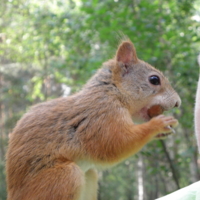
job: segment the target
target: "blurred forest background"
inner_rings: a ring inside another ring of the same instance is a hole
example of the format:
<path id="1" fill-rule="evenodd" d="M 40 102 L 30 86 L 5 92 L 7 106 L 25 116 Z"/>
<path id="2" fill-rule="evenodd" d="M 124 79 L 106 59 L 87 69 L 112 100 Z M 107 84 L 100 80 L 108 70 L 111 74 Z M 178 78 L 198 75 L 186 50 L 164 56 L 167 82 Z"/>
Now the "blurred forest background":
<path id="1" fill-rule="evenodd" d="M 182 105 L 180 109 L 175 109 L 172 114 L 179 120 L 180 124 L 176 130 L 176 134 L 163 141 L 154 141 L 148 144 L 141 152 L 111 169 L 99 173 L 100 178 L 99 185 L 99 200 L 153 200 L 199 180 L 200 176 L 200 158 L 198 154 L 194 132 L 193 118 L 194 100 L 199 71 L 196 57 L 200 50 L 200 0 L 106 0 L 102 1 L 97 0 L 0 0 L 0 7 L 0 200 L 6 200 L 5 165 L 5 157 L 8 141 L 8 136 L 19 118 L 34 104 L 54 98 L 68 95 L 79 90 L 101 65 L 105 61 L 114 55 L 122 33 L 130 38 L 136 46 L 138 57 L 161 69 L 170 80 L 182 99 Z"/>

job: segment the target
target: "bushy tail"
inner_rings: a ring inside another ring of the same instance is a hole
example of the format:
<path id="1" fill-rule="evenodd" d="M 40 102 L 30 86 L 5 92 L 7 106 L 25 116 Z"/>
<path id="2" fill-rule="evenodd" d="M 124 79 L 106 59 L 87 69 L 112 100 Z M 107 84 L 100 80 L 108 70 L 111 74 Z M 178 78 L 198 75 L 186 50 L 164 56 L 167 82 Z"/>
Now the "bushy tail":
<path id="1" fill-rule="evenodd" d="M 200 154 L 200 71 L 199 73 L 199 79 L 197 87 L 196 98 L 195 111 L 194 115 L 195 113 L 195 132 L 198 146 L 199 152 Z M 200 68 L 200 53 L 198 57 L 198 63 Z"/>

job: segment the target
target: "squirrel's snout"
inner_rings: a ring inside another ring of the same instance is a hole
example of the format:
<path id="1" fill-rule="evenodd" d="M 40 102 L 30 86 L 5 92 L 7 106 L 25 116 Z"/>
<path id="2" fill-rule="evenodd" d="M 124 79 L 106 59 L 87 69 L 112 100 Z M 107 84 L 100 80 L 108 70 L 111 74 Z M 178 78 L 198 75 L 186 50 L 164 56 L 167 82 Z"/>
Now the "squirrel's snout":
<path id="1" fill-rule="evenodd" d="M 181 103 L 182 102 L 178 101 L 176 102 L 174 107 L 180 107 Z"/>
<path id="2" fill-rule="evenodd" d="M 175 103 L 175 106 L 173 107 L 180 107 L 181 103 L 181 100 L 179 96 L 178 95 L 178 99 Z"/>
<path id="3" fill-rule="evenodd" d="M 175 91 L 173 94 L 174 95 L 168 95 L 168 97 L 163 99 L 162 103 L 161 104 L 164 110 L 167 111 L 177 107 L 177 108 L 181 106 L 181 100 L 179 96 Z"/>

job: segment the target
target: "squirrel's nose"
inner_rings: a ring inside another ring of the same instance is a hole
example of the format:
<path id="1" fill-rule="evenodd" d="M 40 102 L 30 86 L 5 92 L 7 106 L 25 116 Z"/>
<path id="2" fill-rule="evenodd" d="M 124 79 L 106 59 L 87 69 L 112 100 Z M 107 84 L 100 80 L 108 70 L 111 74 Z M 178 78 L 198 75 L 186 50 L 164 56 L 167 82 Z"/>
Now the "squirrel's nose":
<path id="1" fill-rule="evenodd" d="M 177 100 L 174 107 L 180 107 L 181 103 L 180 97 L 178 101 Z"/>

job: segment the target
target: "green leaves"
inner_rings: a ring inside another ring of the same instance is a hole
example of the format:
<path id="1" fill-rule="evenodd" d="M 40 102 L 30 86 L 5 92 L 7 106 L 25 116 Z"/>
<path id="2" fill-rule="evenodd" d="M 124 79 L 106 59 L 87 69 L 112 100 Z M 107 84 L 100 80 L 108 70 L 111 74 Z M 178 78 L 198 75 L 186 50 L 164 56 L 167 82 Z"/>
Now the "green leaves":
<path id="1" fill-rule="evenodd" d="M 43 93 L 42 92 L 43 79 L 40 77 L 34 77 L 33 76 L 32 81 L 34 85 L 32 93 L 32 99 L 34 99 L 38 98 L 42 101 L 46 100 L 45 99 L 45 97 Z"/>

